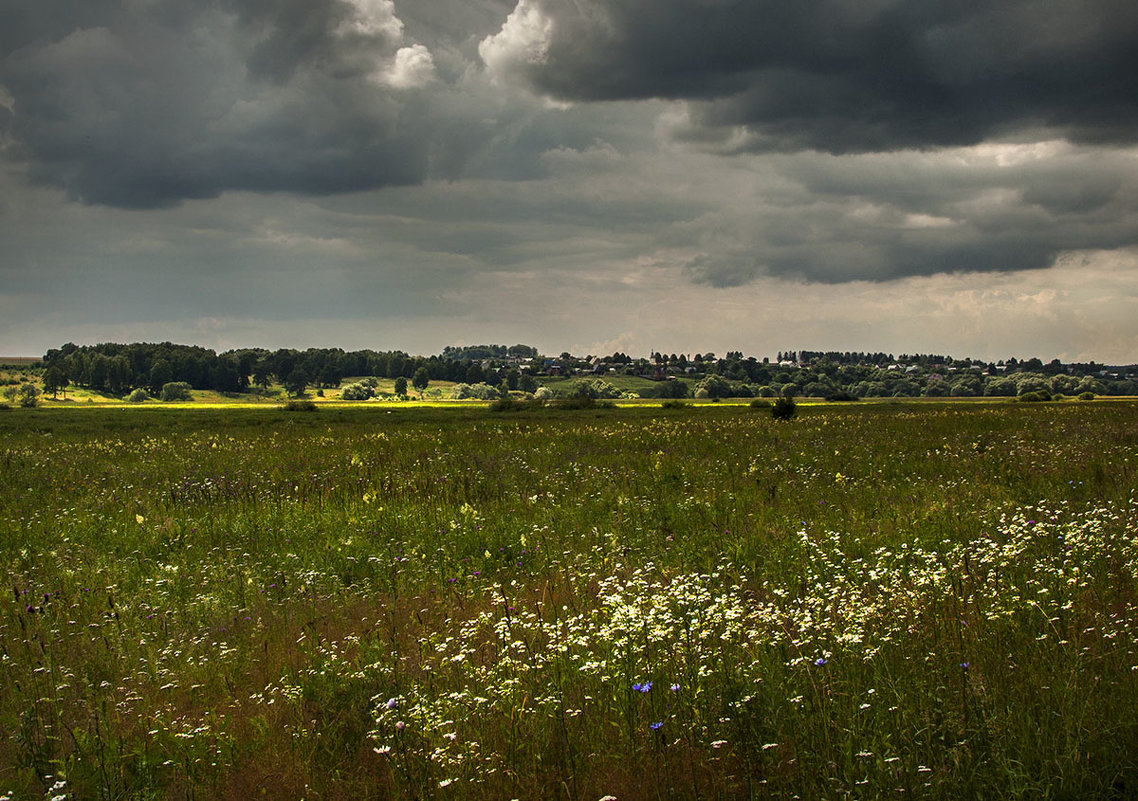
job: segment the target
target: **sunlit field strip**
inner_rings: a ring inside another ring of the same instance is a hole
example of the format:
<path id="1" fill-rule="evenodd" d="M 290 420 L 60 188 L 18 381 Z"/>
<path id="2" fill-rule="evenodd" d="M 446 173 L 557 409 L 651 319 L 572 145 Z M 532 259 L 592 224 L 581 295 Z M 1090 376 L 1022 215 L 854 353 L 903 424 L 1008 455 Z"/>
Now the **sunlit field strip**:
<path id="1" fill-rule="evenodd" d="M 0 727 L 0 792 L 14 797 L 239 797 L 266 790 L 278 797 L 724 797 L 1040 796 L 1125 797 L 1134 792 L 1138 729 L 1136 482 L 1138 410 L 1133 402 L 877 404 L 802 406 L 797 420 L 779 424 L 764 410 L 723 403 L 684 408 L 544 409 L 499 415 L 465 402 L 444 410 L 391 404 L 327 404 L 313 413 L 237 408 L 21 410 L 0 413 L 0 559 L 13 587 L 0 608 Z"/>

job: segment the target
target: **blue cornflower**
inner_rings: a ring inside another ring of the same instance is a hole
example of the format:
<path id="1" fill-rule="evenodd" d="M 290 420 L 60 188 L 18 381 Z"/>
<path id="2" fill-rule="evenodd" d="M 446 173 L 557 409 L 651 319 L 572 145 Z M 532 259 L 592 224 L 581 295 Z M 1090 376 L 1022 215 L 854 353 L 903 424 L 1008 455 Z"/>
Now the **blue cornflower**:
<path id="1" fill-rule="evenodd" d="M 670 686 L 670 690 L 673 692 L 678 692 L 681 688 L 679 684 L 675 683 Z"/>
<path id="2" fill-rule="evenodd" d="M 814 661 L 814 665 L 819 667 L 825 665 L 828 660 L 823 657 L 819 657 Z"/>
<path id="3" fill-rule="evenodd" d="M 651 724 L 650 725 L 650 729 L 653 731 L 659 730 L 663 725 L 663 722 L 656 722 Z"/>
<path id="4" fill-rule="evenodd" d="M 640 687 L 640 692 L 645 693 L 650 692 L 652 685 L 652 681 L 645 681 Z"/>

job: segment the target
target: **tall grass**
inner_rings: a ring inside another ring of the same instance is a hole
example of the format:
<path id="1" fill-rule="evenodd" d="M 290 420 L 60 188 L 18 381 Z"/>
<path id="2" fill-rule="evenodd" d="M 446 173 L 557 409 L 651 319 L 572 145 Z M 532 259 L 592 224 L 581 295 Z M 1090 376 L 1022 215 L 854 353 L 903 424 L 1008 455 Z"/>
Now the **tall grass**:
<path id="1" fill-rule="evenodd" d="M 113 798 L 196 797 L 418 798 L 865 797 L 891 796 L 1126 797 L 1138 791 L 1138 547 L 1135 536 L 1138 405 L 1118 404 L 806 407 L 788 424 L 748 407 L 518 411 L 325 409 L 305 416 L 274 410 L 12 410 L 0 419 L 0 559 L 11 584 L 0 617 L 0 796 Z"/>

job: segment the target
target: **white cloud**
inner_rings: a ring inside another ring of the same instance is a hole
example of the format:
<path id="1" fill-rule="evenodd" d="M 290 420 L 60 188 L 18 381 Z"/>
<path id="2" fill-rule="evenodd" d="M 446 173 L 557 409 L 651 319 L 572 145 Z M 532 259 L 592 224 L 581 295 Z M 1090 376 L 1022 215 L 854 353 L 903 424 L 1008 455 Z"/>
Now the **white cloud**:
<path id="1" fill-rule="evenodd" d="M 511 12 L 501 30 L 497 33 L 484 39 L 479 46 L 479 55 L 495 77 L 506 77 L 518 69 L 541 63 L 546 59 L 554 31 L 554 20 L 545 14 L 539 5 L 531 0 L 520 0 L 515 10 Z"/>
<path id="2" fill-rule="evenodd" d="M 342 35 L 355 34 L 371 37 L 381 37 L 390 41 L 399 41 L 403 34 L 403 24 L 396 15 L 393 0 L 345 0 L 355 11 L 353 17 L 342 22 L 337 32 Z"/>
<path id="3" fill-rule="evenodd" d="M 396 89 L 408 89 L 424 87 L 436 77 L 434 61 L 428 48 L 420 43 L 398 49 L 391 65 L 380 73 L 379 80 Z"/>

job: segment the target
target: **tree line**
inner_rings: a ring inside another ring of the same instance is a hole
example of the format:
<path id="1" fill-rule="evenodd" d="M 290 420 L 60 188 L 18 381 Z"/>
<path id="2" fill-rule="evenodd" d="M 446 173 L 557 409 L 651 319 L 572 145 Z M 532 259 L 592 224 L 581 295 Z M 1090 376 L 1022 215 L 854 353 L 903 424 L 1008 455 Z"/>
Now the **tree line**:
<path id="1" fill-rule="evenodd" d="M 412 356 L 402 351 L 346 350 L 337 348 L 277 349 L 244 348 L 220 353 L 202 347 L 165 342 L 151 343 L 77 345 L 72 342 L 48 351 L 43 358 L 45 391 L 54 392 L 72 384 L 111 395 L 124 395 L 140 387 L 156 395 L 168 384 L 179 383 L 194 389 L 238 393 L 267 389 L 274 381 L 297 393 L 307 387 L 327 388 L 338 387 L 345 377 L 414 378 L 421 370 L 431 380 L 477 383 L 508 378 L 485 370 L 481 361 L 474 360 L 482 350 L 495 353 L 501 347 L 501 358 L 532 358 L 538 351 L 527 346 L 480 346 L 476 348 L 452 349 L 440 356 Z"/>
<path id="2" fill-rule="evenodd" d="M 345 350 L 337 348 L 281 349 L 244 348 L 217 353 L 201 346 L 155 343 L 76 345 L 72 342 L 47 352 L 43 359 L 43 390 L 54 394 L 72 384 L 119 397 L 140 389 L 158 396 L 167 385 L 229 393 L 266 391 L 274 382 L 299 395 L 305 388 L 338 388 L 345 378 L 405 379 L 418 388 L 426 381 L 447 381 L 474 386 L 486 385 L 506 391 L 535 392 L 539 376 L 580 376 L 631 375 L 654 380 L 655 386 L 640 390 L 641 395 L 682 398 L 701 390 L 714 397 L 742 397 L 793 394 L 815 397 L 1016 396 L 1039 391 L 1055 394 L 1138 394 L 1138 367 L 1109 368 L 1094 363 L 1064 364 L 1056 360 L 1045 363 L 1037 358 L 991 362 L 932 354 L 900 354 L 848 352 L 780 351 L 775 361 L 744 356 L 743 352 L 680 354 L 652 353 L 649 358 L 632 358 L 621 352 L 601 357 L 575 357 L 566 352 L 555 358 L 542 356 L 531 346 L 480 345 L 445 348 L 439 356 L 412 356 L 403 351 Z"/>

